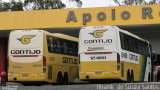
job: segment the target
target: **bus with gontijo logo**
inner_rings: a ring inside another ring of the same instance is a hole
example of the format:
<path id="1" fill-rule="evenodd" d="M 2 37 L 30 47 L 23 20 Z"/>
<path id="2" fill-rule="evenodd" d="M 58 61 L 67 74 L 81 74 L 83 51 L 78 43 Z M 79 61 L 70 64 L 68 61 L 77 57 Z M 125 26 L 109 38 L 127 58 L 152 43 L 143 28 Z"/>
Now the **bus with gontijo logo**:
<path id="1" fill-rule="evenodd" d="M 74 37 L 62 34 L 56 33 L 50 33 L 46 31 L 42 30 L 14 30 L 16 31 L 11 31 L 9 38 L 9 42 L 8 57 L 9 61 L 8 72 L 8 80 L 14 82 L 44 82 L 62 84 L 67 84 L 73 82 L 78 73 L 78 39 Z"/>
<path id="2" fill-rule="evenodd" d="M 121 29 L 115 26 L 91 26 L 89 27 L 82 27 L 80 31 L 79 38 L 79 49 L 80 67 L 79 76 L 81 80 L 95 81 L 96 80 L 120 80 L 129 82 L 138 81 L 151 81 L 151 77 L 152 71 L 151 72 L 152 65 L 151 56 L 152 48 L 150 42 L 138 36 L 127 31 Z"/>

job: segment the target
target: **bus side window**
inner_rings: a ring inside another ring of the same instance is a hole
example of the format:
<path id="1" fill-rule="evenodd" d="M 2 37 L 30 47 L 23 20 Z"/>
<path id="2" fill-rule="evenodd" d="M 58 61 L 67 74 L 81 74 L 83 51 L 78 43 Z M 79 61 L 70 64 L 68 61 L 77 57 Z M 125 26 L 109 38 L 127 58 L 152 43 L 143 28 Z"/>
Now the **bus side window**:
<path id="1" fill-rule="evenodd" d="M 59 53 L 63 53 L 61 51 L 61 47 L 60 42 L 61 41 L 57 40 L 57 52 Z"/>
<path id="2" fill-rule="evenodd" d="M 68 44 L 69 48 L 69 55 L 73 55 L 73 49 L 72 42 L 68 41 L 69 45 Z"/>
<path id="3" fill-rule="evenodd" d="M 66 39 L 62 45 L 63 45 L 62 49 L 63 47 L 63 52 L 66 56 L 68 52 L 67 44 L 66 43 Z"/>
<path id="4" fill-rule="evenodd" d="M 74 42 L 72 47 L 73 53 L 74 56 L 76 52 L 76 47 Z"/>
<path id="5" fill-rule="evenodd" d="M 139 52 L 142 56 L 143 54 L 143 46 L 141 41 L 139 41 Z"/>
<path id="6" fill-rule="evenodd" d="M 47 40 L 48 46 L 48 50 L 49 52 L 53 52 L 53 44 L 52 37 L 48 37 Z"/>
<path id="7" fill-rule="evenodd" d="M 73 45 L 74 53 L 73 51 L 74 56 L 78 56 L 78 43 L 76 42 L 74 42 L 74 47 Z"/>
<path id="8" fill-rule="evenodd" d="M 56 53 L 60 53 L 61 52 L 60 48 L 61 48 L 59 40 L 60 39 L 54 38 L 53 41 L 54 52 Z"/>
<path id="9" fill-rule="evenodd" d="M 125 50 L 129 50 L 129 43 L 127 35 L 124 34 L 124 46 Z"/>
<path id="10" fill-rule="evenodd" d="M 133 38 L 129 36 L 128 38 L 129 46 L 129 51 L 133 52 L 134 51 Z"/>
<path id="11" fill-rule="evenodd" d="M 142 43 L 143 55 L 147 56 L 146 55 L 146 47 L 144 42 L 142 42 Z"/>
<path id="12" fill-rule="evenodd" d="M 127 50 L 131 51 L 130 40 L 129 41 L 129 36 L 127 36 Z"/>
<path id="13" fill-rule="evenodd" d="M 138 40 L 136 38 L 134 43 L 135 45 L 135 47 L 134 48 L 136 53 L 139 53 Z"/>
<path id="14" fill-rule="evenodd" d="M 120 32 L 120 38 L 121 48 L 124 49 L 125 49 L 124 40 L 124 39 L 123 35 L 124 37 L 123 33 Z"/>
<path id="15" fill-rule="evenodd" d="M 136 41 L 138 48 L 138 54 L 142 54 L 141 53 L 140 41 L 138 39 L 137 42 Z"/>
<path id="16" fill-rule="evenodd" d="M 75 42 L 76 44 L 75 43 L 76 47 L 76 54 L 74 55 L 78 56 L 78 42 Z"/>
<path id="17" fill-rule="evenodd" d="M 55 38 L 53 38 L 53 52 L 57 53 L 56 52 L 56 50 L 57 46 Z"/>

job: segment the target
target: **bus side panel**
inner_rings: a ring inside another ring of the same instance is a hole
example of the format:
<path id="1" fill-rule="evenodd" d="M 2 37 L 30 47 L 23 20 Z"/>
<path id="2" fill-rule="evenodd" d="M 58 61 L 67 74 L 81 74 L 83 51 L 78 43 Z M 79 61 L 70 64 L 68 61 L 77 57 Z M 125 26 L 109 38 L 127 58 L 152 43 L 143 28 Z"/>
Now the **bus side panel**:
<path id="1" fill-rule="evenodd" d="M 141 70 L 143 69 L 144 65 L 145 61 L 144 63 L 145 59 L 144 61 L 144 57 L 145 56 L 141 55 L 140 54 L 139 63 L 134 70 L 135 75 L 134 73 L 135 79 L 135 81 L 140 81 L 140 78 L 142 78 L 142 71 Z"/>
<path id="2" fill-rule="evenodd" d="M 140 74 L 139 81 L 144 81 L 146 68 L 147 58 L 144 56 L 142 56 L 141 71 Z"/>
<path id="3" fill-rule="evenodd" d="M 67 72 L 68 76 L 68 82 L 73 82 L 74 78 L 75 80 L 75 75 L 77 75 L 76 71 L 77 73 L 78 71 L 78 66 L 77 64 L 73 64 L 75 63 L 71 60 L 70 62 L 70 59 L 77 60 L 78 58 L 77 56 L 73 56 L 67 55 L 62 54 L 53 52 L 49 52 L 48 47 L 47 38 L 45 37 L 47 37 L 45 33 L 44 35 L 44 57 L 46 57 L 47 64 L 46 67 L 47 67 L 46 70 L 47 68 L 46 77 L 47 77 L 46 81 L 52 83 L 56 83 L 57 81 L 58 72 L 59 73 L 63 74 L 62 75 L 62 79 L 63 77 L 65 72 Z M 52 68 L 51 70 L 53 71 L 50 71 L 49 68 L 49 67 L 53 67 Z M 52 74 L 50 73 L 51 72 L 52 72 Z M 52 78 L 49 78 L 50 77 Z"/>
<path id="4" fill-rule="evenodd" d="M 147 56 L 142 56 L 141 71 L 140 73 L 139 81 L 148 81 L 150 79 L 151 80 L 151 60 L 150 57 L 147 57 Z M 150 75 L 149 74 L 150 74 Z M 150 76 L 150 77 L 149 77 Z"/>
<path id="5" fill-rule="evenodd" d="M 59 71 L 62 75 L 63 78 L 65 71 L 68 75 L 68 82 L 70 82 L 70 83 L 74 81 L 75 77 L 77 74 L 76 72 L 78 72 L 78 65 L 69 64 L 65 63 L 63 63 L 63 57 L 68 57 L 64 55 L 65 56 L 57 54 L 47 53 L 49 54 L 45 56 L 48 57 L 47 64 L 47 73 L 46 71 L 47 80 L 45 81 L 52 83 L 56 83 L 57 82 L 57 78 Z M 52 72 L 51 70 L 52 74 L 49 75 L 50 72 L 48 67 L 49 67 L 52 66 Z M 49 76 L 52 75 L 52 78 L 50 79 L 47 77 L 51 77 Z M 53 60 L 51 60 L 51 57 L 55 59 Z M 69 57 L 72 58 L 76 58 L 74 57 Z"/>
<path id="6" fill-rule="evenodd" d="M 146 59 L 148 58 L 142 55 L 140 55 L 139 59 L 139 63 L 137 64 L 135 64 L 127 62 L 123 62 L 124 64 L 124 72 L 121 73 L 124 73 L 124 77 L 122 77 L 122 80 L 125 80 L 126 82 L 127 78 L 127 71 L 129 70 L 131 74 L 131 70 L 133 70 L 134 74 L 134 81 L 148 81 L 148 75 L 150 71 L 150 65 L 146 64 L 149 63 L 146 61 L 150 61 Z"/>
<path id="7" fill-rule="evenodd" d="M 60 60 L 57 59 L 57 55 L 50 53 L 49 54 L 48 47 L 47 39 L 47 35 L 48 34 L 44 33 L 44 39 L 43 37 L 44 41 L 43 39 L 44 43 L 43 42 L 44 46 L 43 49 L 44 53 L 43 54 L 46 59 L 46 70 L 45 74 L 46 78 L 46 82 L 52 83 L 56 83 L 57 79 L 58 71 L 60 70 L 59 63 L 56 63 Z M 53 71 L 49 71 L 49 67 L 51 66 L 53 68 L 51 70 Z M 53 73 L 50 73 L 51 72 Z M 52 78 L 49 78 L 50 77 Z"/>
<path id="8" fill-rule="evenodd" d="M 77 66 L 73 65 L 75 66 L 71 66 L 69 72 L 70 72 L 69 76 L 70 74 L 70 78 L 69 82 L 71 82 L 71 84 L 74 80 L 74 79 L 79 77 L 78 74 L 79 76 L 78 70 L 78 66 Z"/>
<path id="9" fill-rule="evenodd" d="M 127 80 L 127 73 L 129 69 L 130 75 L 132 70 L 133 70 L 134 77 L 134 81 L 139 81 L 143 80 L 145 73 L 144 75 L 145 69 L 146 68 L 143 68 L 146 62 L 144 61 L 146 61 L 144 57 L 145 56 L 139 55 L 138 61 L 140 62 L 136 63 L 138 64 L 124 61 L 121 62 L 121 76 L 122 78 L 121 79 L 125 81 Z M 129 58 L 128 61 L 130 61 Z M 123 63 L 123 68 L 122 66 Z"/>

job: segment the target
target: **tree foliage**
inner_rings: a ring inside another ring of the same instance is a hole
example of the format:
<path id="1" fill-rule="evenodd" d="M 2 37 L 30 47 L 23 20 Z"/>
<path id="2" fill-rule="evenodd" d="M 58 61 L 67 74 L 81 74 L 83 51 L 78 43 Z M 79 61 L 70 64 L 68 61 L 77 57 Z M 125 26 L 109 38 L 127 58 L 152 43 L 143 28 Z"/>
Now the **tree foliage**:
<path id="1" fill-rule="evenodd" d="M 0 10 L 1 12 L 6 11 L 8 11 L 10 8 L 10 4 L 5 2 L 3 2 L 0 0 Z"/>
<path id="2" fill-rule="evenodd" d="M 23 5 L 22 1 L 20 1 L 16 2 L 15 0 L 11 0 L 10 6 L 10 10 L 13 11 L 22 11 L 23 9 Z"/>
<path id="3" fill-rule="evenodd" d="M 6 11 L 22 11 L 23 10 L 23 6 L 21 1 L 18 1 L 18 2 L 14 0 L 12 0 L 9 2 L 4 2 L 0 0 L 0 10 L 1 12 Z"/>
<path id="4" fill-rule="evenodd" d="M 15 0 L 10 0 L 10 2 L 7 2 L 0 0 L 0 12 L 9 11 L 16 11 L 31 10 L 38 10 L 53 9 L 59 9 L 64 8 L 67 6 L 60 0 L 17 0 L 19 1 Z M 81 7 L 82 6 L 82 2 L 79 0 L 68 0 L 71 2 L 77 3 L 76 4 L 77 7 Z"/>
<path id="5" fill-rule="evenodd" d="M 24 2 L 24 6 L 26 10 L 31 10 L 29 9 L 34 10 L 40 10 L 49 9 L 53 9 L 64 8 L 65 6 L 64 2 L 63 4 L 61 0 L 25 0 Z"/>

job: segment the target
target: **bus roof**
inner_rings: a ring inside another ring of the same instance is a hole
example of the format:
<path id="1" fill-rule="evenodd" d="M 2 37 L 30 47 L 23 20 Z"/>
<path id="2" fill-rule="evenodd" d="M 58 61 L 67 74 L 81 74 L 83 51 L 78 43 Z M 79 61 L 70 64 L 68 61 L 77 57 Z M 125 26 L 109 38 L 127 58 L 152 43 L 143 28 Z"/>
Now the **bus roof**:
<path id="1" fill-rule="evenodd" d="M 145 42 L 149 43 L 149 41 L 142 38 L 137 35 L 132 33 L 125 30 L 123 30 L 117 27 L 119 30 L 121 32 L 128 35 L 138 39 Z"/>
<path id="2" fill-rule="evenodd" d="M 43 30 L 31 29 L 27 29 L 25 30 L 15 30 L 11 31 L 11 33 L 18 32 L 23 32 L 27 31 L 36 32 L 42 32 L 52 36 L 55 36 L 56 37 L 65 39 L 78 42 L 78 38 L 71 36 L 59 33 L 51 33 L 47 31 Z"/>
<path id="3" fill-rule="evenodd" d="M 82 29 L 86 29 L 95 28 L 99 29 L 97 28 L 105 28 L 103 29 L 108 28 L 112 28 L 121 32 L 128 35 L 138 39 L 145 42 L 149 43 L 149 41 L 142 38 L 136 35 L 125 30 L 123 30 L 116 26 L 91 26 L 87 27 L 82 27 Z"/>
<path id="4" fill-rule="evenodd" d="M 79 39 L 75 37 L 63 34 L 59 33 L 52 33 L 50 34 L 56 37 L 66 39 L 67 37 L 67 40 L 76 41 L 77 43 Z"/>
<path id="5" fill-rule="evenodd" d="M 42 30 L 30 29 L 32 30 L 28 29 L 23 29 L 25 30 L 12 30 L 11 33 L 17 32 L 21 33 L 22 32 L 28 31 L 35 32 L 47 32 L 43 30 Z"/>

